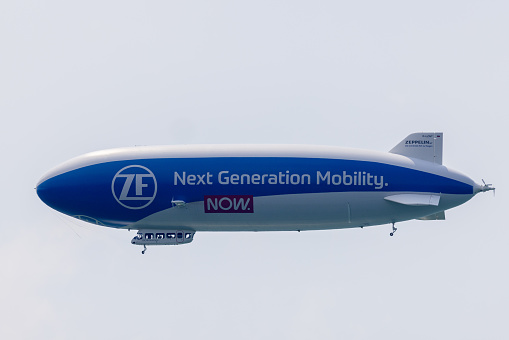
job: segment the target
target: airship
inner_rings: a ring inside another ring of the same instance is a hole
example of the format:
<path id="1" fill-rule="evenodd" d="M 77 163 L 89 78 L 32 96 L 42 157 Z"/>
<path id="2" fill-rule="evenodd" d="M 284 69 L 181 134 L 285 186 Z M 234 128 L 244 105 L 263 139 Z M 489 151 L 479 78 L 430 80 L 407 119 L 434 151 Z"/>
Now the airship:
<path id="1" fill-rule="evenodd" d="M 196 232 L 273 231 L 296 231 L 353 228 L 392 224 L 391 237 L 396 231 L 395 223 L 414 219 L 427 220 L 445 220 L 445 211 L 466 202 L 478 193 L 494 190 L 491 184 L 478 184 L 465 175 L 442 164 L 443 144 L 443 133 L 420 133 L 409 135 L 388 152 L 384 152 L 329 146 L 303 145 L 185 145 L 128 147 L 98 151 L 79 156 L 61 164 L 45 174 L 36 186 L 37 195 L 48 206 L 71 217 L 101 226 L 139 231 L 130 243 L 144 246 L 143 254 L 147 245 L 178 245 L 192 242 Z"/>

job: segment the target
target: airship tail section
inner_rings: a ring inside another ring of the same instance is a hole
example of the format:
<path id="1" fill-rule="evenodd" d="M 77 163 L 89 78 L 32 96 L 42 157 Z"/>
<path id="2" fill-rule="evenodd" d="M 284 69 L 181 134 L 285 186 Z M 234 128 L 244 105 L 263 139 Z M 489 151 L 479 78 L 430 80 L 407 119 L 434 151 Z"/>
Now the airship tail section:
<path id="1" fill-rule="evenodd" d="M 421 159 L 435 164 L 442 165 L 443 143 L 443 133 L 437 132 L 421 133 L 414 133 L 409 135 L 391 150 L 390 153 L 397 154 L 407 157 Z"/>

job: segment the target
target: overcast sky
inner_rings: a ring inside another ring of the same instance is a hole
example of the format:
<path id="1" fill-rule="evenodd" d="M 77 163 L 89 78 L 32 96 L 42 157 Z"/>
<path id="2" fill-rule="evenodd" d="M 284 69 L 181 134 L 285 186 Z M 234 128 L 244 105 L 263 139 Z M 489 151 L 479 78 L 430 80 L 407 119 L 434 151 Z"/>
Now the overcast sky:
<path id="1" fill-rule="evenodd" d="M 505 143 L 508 125 L 509 61 L 509 3 L 505 1 L 195 1 L 48 1 L 4 1 L 0 3 L 0 110 L 2 117 L 0 139 L 4 161 L 0 177 L 2 216 L 0 247 L 0 339 L 126 339 L 153 338 L 214 339 L 508 339 L 509 298 L 507 196 L 507 154 Z M 39 200 L 33 188 L 46 171 L 69 158 L 100 149 L 138 145 L 211 143 L 289 143 L 333 145 L 387 151 L 410 133 L 420 131 L 444 131 L 444 163 L 480 182 L 482 178 L 498 187 L 495 199 L 492 193 L 480 194 L 464 205 L 446 212 L 447 221 L 400 223 L 398 233 L 391 239 L 389 225 L 361 229 L 290 233 L 197 233 L 192 244 L 176 247 L 150 247 L 144 256 L 130 241 L 134 232 L 104 228 L 77 221 L 53 211 Z"/>

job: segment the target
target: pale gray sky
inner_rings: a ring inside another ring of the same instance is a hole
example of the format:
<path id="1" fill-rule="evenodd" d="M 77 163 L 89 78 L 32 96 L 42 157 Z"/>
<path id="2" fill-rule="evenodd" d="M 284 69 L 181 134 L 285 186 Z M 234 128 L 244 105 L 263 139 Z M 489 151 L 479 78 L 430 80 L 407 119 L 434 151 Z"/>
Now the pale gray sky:
<path id="1" fill-rule="evenodd" d="M 0 180 L 3 224 L 0 245 L 0 339 L 133 339 L 137 338 L 224 339 L 500 339 L 508 337 L 509 276 L 507 266 L 509 233 L 505 214 L 509 201 L 506 194 L 508 161 L 506 147 L 509 77 L 509 3 L 505 1 L 355 1 L 114 1 L 5 1 L 0 4 L 0 110 L 3 120 L 0 137 L 4 159 Z M 401 223 L 396 237 L 389 237 L 390 225 L 354 230 L 291 233 L 198 233 L 193 244 L 177 247 L 152 247 L 142 257 L 141 248 L 130 245 L 131 233 L 80 223 L 53 211 L 39 200 L 32 188 L 47 170 L 70 158 L 91 151 L 118 146 L 196 143 L 294 143 L 334 145 L 388 151 L 409 133 L 418 131 L 444 131 L 444 163 L 480 182 L 482 178 L 498 187 L 497 196 L 486 193 L 447 213 L 447 221 Z"/>

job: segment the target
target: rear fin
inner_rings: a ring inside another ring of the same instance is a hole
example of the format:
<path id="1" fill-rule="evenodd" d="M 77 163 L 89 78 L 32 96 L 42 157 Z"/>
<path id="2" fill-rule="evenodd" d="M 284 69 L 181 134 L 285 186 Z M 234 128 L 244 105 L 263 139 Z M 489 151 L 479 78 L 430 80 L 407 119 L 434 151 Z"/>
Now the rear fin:
<path id="1" fill-rule="evenodd" d="M 443 144 L 443 133 L 433 132 L 426 133 L 420 132 L 422 133 L 413 133 L 408 136 L 392 149 L 391 148 L 390 153 L 398 154 L 406 157 L 415 158 L 441 165 L 442 164 Z"/>
<path id="2" fill-rule="evenodd" d="M 404 205 L 413 206 L 439 206 L 440 196 L 436 195 L 422 194 L 397 194 L 395 195 L 391 195 L 383 198 L 386 200 Z"/>

